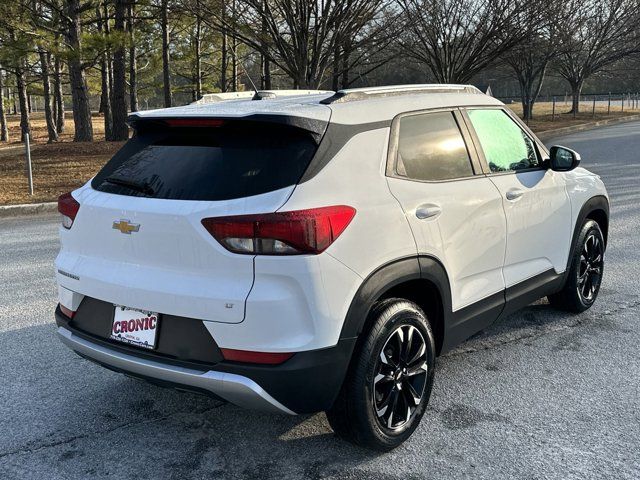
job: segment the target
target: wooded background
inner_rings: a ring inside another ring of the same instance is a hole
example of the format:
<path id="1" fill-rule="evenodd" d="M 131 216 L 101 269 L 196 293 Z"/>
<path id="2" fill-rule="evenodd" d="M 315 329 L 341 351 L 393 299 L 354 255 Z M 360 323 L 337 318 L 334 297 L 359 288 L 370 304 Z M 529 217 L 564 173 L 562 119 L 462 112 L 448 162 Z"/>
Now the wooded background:
<path id="1" fill-rule="evenodd" d="M 208 93 L 251 89 L 251 78 L 259 89 L 292 88 L 333 89 L 384 84 L 436 82 L 490 84 L 495 96 L 518 95 L 527 119 L 541 92 L 568 93 L 573 99 L 571 110 L 578 111 L 581 92 L 640 91 L 640 0 L 323 0 L 0 0 L 0 141 L 8 141 L 7 113 L 20 114 L 22 136 L 30 131 L 30 113 L 35 109 L 43 109 L 50 143 L 56 141 L 65 128 L 65 109 L 73 112 L 75 142 L 94 141 L 91 115 L 103 115 L 106 141 L 128 139 L 127 116 L 130 111 L 186 104 Z"/>

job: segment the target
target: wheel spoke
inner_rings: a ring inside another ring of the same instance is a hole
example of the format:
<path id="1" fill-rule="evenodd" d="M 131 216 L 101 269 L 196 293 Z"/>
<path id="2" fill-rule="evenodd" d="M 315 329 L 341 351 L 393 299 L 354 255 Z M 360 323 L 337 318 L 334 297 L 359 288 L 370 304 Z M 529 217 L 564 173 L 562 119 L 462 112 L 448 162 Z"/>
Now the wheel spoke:
<path id="1" fill-rule="evenodd" d="M 379 383 L 387 383 L 393 380 L 393 377 L 389 375 L 385 375 L 380 373 L 379 372 L 374 379 L 374 385 L 376 385 Z"/>
<path id="2" fill-rule="evenodd" d="M 591 250 L 592 255 L 590 259 L 593 262 L 598 255 L 600 251 L 600 241 L 598 237 L 592 236 L 593 240 L 592 251 Z"/>
<path id="3" fill-rule="evenodd" d="M 590 299 L 591 289 L 591 283 L 592 283 L 589 275 L 587 275 L 583 284 L 582 289 L 582 294 L 585 299 Z"/>
<path id="4" fill-rule="evenodd" d="M 387 420 L 387 424 L 388 428 L 392 428 L 393 426 L 393 421 L 395 412 L 398 402 L 399 393 L 395 388 L 392 392 L 393 398 L 391 403 L 390 414 Z"/>
<path id="5" fill-rule="evenodd" d="M 407 363 L 408 366 L 412 365 L 422 358 L 421 357 L 425 354 L 426 350 L 426 346 L 423 340 L 424 339 L 420 339 L 420 345 L 416 352 L 412 357 Z"/>
<path id="6" fill-rule="evenodd" d="M 396 391 L 395 388 L 391 388 L 384 398 L 383 398 L 381 402 L 377 402 L 376 407 L 376 412 L 379 417 L 382 417 L 388 409 L 394 393 Z"/>
<path id="7" fill-rule="evenodd" d="M 420 363 L 414 366 L 410 367 L 407 371 L 406 376 L 410 377 L 425 373 L 428 371 L 428 366 L 426 362 L 422 360 L 422 363 Z"/>
<path id="8" fill-rule="evenodd" d="M 578 282 L 577 280 L 578 285 L 582 287 L 584 284 L 587 278 L 588 274 L 588 270 L 584 270 L 586 271 L 578 277 Z"/>
<path id="9" fill-rule="evenodd" d="M 405 391 L 407 395 L 410 395 L 410 399 L 415 406 L 416 406 L 420 403 L 421 397 L 410 382 L 409 381 L 405 381 L 403 385 Z"/>
<path id="10" fill-rule="evenodd" d="M 384 349 L 383 349 L 380 354 L 380 359 L 382 363 L 392 368 L 395 368 L 396 366 L 395 362 L 391 358 L 386 356 Z"/>
<path id="11" fill-rule="evenodd" d="M 403 343 L 402 348 L 400 359 L 401 364 L 407 364 L 409 355 L 410 354 L 413 342 L 413 335 L 416 328 L 412 326 L 408 326 L 406 338 Z"/>

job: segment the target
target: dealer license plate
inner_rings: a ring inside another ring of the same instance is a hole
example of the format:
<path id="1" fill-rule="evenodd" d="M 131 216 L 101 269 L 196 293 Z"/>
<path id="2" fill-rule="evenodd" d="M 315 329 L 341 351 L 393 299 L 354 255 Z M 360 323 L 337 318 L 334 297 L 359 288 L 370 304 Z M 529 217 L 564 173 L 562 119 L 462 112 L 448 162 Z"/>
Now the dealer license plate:
<path id="1" fill-rule="evenodd" d="M 155 346 L 159 321 L 159 315 L 156 313 L 116 305 L 110 338 L 128 344 L 152 350 Z"/>

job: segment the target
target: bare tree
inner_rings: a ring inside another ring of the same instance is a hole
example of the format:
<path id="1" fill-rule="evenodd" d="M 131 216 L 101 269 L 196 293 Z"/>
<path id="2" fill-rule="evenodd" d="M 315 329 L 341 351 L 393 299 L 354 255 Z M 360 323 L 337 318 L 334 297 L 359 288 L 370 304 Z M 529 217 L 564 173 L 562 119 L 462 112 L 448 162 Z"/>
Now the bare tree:
<path id="1" fill-rule="evenodd" d="M 21 118 L 20 120 L 21 134 L 21 141 L 24 141 L 26 135 L 31 133 L 30 114 L 30 109 L 28 105 L 28 96 L 26 84 L 26 58 L 21 56 L 15 66 L 16 85 Z"/>
<path id="2" fill-rule="evenodd" d="M 525 10 L 526 0 L 399 0 L 406 17 L 406 33 L 401 40 L 402 46 L 408 55 L 426 66 L 438 82 L 447 83 L 468 83 L 472 77 L 492 64 L 503 55 L 526 38 L 528 30 L 539 23 L 535 7 Z M 522 28 L 522 21 L 525 17 L 529 28 Z"/>
<path id="3" fill-rule="evenodd" d="M 0 64 L 0 141 L 7 142 L 9 138 L 7 122 L 5 110 L 4 105 L 4 72 Z"/>
<path id="4" fill-rule="evenodd" d="M 113 141 L 120 141 L 128 139 L 128 127 L 126 123 L 127 114 L 126 91 L 126 65 L 125 44 L 122 42 L 125 37 L 125 21 L 127 6 L 127 0 L 115 0 L 115 19 L 113 31 L 118 34 L 119 41 L 114 51 L 113 62 L 113 94 L 112 99 Z"/>
<path id="5" fill-rule="evenodd" d="M 137 51 L 135 41 L 135 30 L 136 26 L 135 9 L 135 0 L 129 2 L 127 9 L 127 25 L 129 45 L 129 84 L 130 110 L 133 112 L 138 111 L 138 96 L 137 91 L 138 87 L 137 82 Z"/>
<path id="6" fill-rule="evenodd" d="M 56 128 L 59 135 L 64 132 L 65 124 L 65 108 L 62 87 L 62 64 L 59 55 L 55 55 L 54 62 L 54 70 L 53 74 L 54 88 L 54 108 L 55 112 Z"/>
<path id="7" fill-rule="evenodd" d="M 236 15 L 230 16 L 213 4 L 207 4 L 203 19 L 213 27 L 224 33 L 232 32 L 234 37 L 259 53 L 267 60 L 276 65 L 291 77 L 295 88 L 318 88 L 323 82 L 335 56 L 336 46 L 341 39 L 357 35 L 366 23 L 374 18 L 377 13 L 391 4 L 391 0 L 344 0 L 328 1 L 306 0 L 246 0 L 241 4 L 237 4 Z"/>
<path id="8" fill-rule="evenodd" d="M 110 50 L 106 45 L 109 33 L 108 12 L 106 2 L 102 5 L 97 5 L 96 10 L 97 28 L 102 35 L 105 42 L 105 47 L 100 58 L 101 89 L 100 106 L 100 111 L 103 115 L 104 121 L 105 141 L 113 141 L 113 127 L 111 91 L 112 87 L 110 80 L 109 70 L 110 56 Z M 104 14 L 102 10 L 104 7 Z"/>
<path id="9" fill-rule="evenodd" d="M 523 117 L 526 121 L 531 119 L 534 105 L 540 93 L 550 62 L 557 57 L 560 51 L 559 31 L 560 25 L 573 8 L 576 1 L 560 2 L 553 0 L 533 0 L 525 5 L 524 13 L 525 21 L 519 22 L 526 30 L 526 37 L 504 56 L 504 61 L 510 68 L 519 85 L 523 110 Z M 539 26 L 526 23 L 526 19 L 540 13 L 542 22 Z M 534 12 L 527 11 L 533 8 Z"/>
<path id="10" fill-rule="evenodd" d="M 336 43 L 332 69 L 332 87 L 335 91 L 341 88 L 348 88 L 356 80 L 360 80 L 387 63 L 395 56 L 399 54 L 396 41 L 403 29 L 401 15 L 391 10 L 382 9 L 372 18 L 361 18 L 359 22 L 355 22 L 352 26 L 353 30 L 345 33 L 344 37 L 339 39 Z"/>
<path id="11" fill-rule="evenodd" d="M 81 45 L 82 27 L 81 14 L 93 6 L 88 2 L 81 5 L 81 0 L 66 0 L 66 7 L 64 12 L 61 16 L 64 20 L 67 46 L 70 51 L 68 64 L 72 98 L 74 123 L 75 128 L 74 141 L 79 142 L 93 141 L 93 130 L 91 113 L 88 96 L 88 92 L 85 75 L 85 68 L 81 56 Z"/>
<path id="12" fill-rule="evenodd" d="M 168 0 L 161 0 L 160 7 L 160 11 L 162 35 L 162 56 L 163 78 L 164 107 L 172 107 L 171 77 L 170 74 L 170 57 L 169 46 L 170 40 L 168 18 Z"/>
<path id="13" fill-rule="evenodd" d="M 584 0 L 576 5 L 558 29 L 564 34 L 561 38 L 562 52 L 557 63 L 557 71 L 570 85 L 572 93 L 572 113 L 578 113 L 580 96 L 585 82 L 588 78 L 626 57 L 640 51 L 640 31 L 637 26 L 640 19 L 640 9 L 637 0 Z"/>

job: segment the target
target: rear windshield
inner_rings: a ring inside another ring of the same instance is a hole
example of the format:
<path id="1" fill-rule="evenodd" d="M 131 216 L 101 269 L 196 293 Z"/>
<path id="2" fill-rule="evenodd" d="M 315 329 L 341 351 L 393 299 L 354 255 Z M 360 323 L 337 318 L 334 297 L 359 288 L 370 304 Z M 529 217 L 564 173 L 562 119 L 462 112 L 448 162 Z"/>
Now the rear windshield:
<path id="1" fill-rule="evenodd" d="M 166 128 L 160 131 L 138 133 L 105 165 L 92 182 L 92 187 L 97 190 L 114 194 L 165 199 L 188 200 L 225 200 L 262 194 L 296 184 L 306 170 L 317 147 L 311 135 L 298 128 L 264 123 L 234 122 L 220 127 L 210 128 Z"/>

